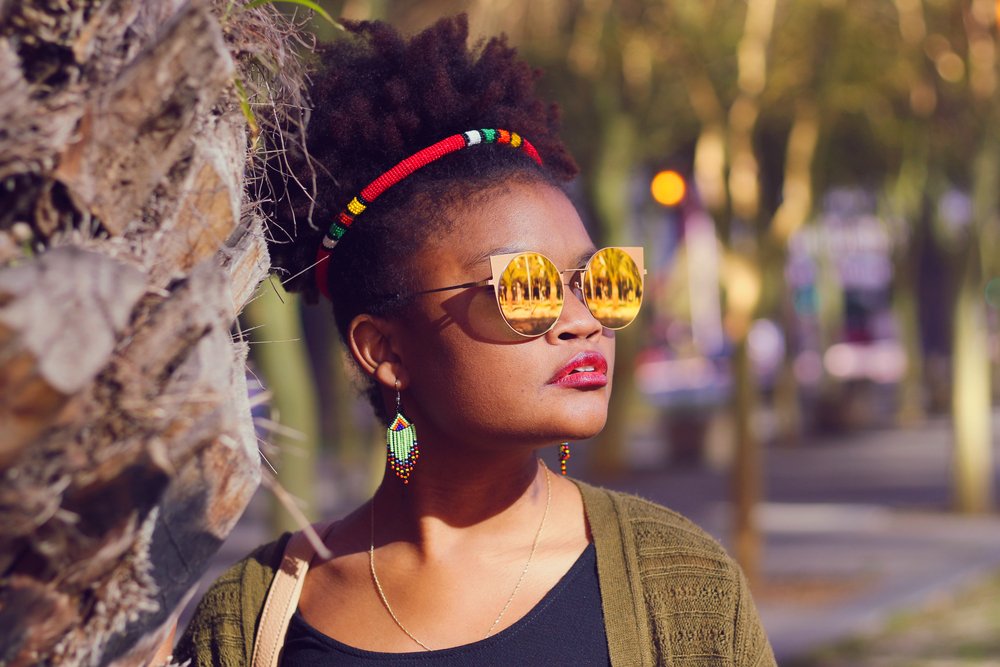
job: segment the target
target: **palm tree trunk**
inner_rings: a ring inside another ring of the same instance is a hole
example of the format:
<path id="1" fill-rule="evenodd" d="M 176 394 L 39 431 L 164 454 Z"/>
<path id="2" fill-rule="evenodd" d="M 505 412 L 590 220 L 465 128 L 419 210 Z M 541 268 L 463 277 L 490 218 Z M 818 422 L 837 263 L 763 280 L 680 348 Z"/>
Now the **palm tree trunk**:
<path id="1" fill-rule="evenodd" d="M 257 488 L 260 471 L 244 376 L 245 343 L 233 340 L 229 327 L 268 269 L 262 217 L 244 195 L 244 170 L 259 163 L 248 159 L 247 123 L 232 81 L 248 71 L 230 55 L 273 44 L 281 20 L 267 7 L 233 14 L 224 32 L 219 22 L 228 2 L 79 1 L 0 3 L 0 296 L 0 532 L 0 664 L 145 665 L 173 626 L 172 619 Z M 284 76 L 294 80 L 297 66 L 279 53 Z M 296 96 L 276 83 L 284 103 Z"/>

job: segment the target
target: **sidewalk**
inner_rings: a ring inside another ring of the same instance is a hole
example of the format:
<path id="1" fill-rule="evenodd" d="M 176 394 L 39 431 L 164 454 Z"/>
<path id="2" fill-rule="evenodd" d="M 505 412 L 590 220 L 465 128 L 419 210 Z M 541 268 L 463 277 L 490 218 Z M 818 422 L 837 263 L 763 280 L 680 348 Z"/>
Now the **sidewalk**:
<path id="1" fill-rule="evenodd" d="M 824 439 L 793 449 L 771 449 L 766 456 L 766 500 L 757 514 L 765 537 L 762 578 L 753 592 L 780 664 L 826 644 L 862 632 L 875 631 L 898 611 L 914 608 L 1000 569 L 1000 513 L 982 517 L 960 517 L 949 513 L 950 433 L 947 421 L 937 420 L 919 429 L 877 431 Z M 728 479 L 725 474 L 702 468 L 670 468 L 660 471 L 638 472 L 602 485 L 638 494 L 682 512 L 725 543 L 729 534 Z M 260 491 L 248 511 L 221 550 L 203 581 L 210 582 L 226 566 L 269 539 L 263 518 L 266 499 Z M 335 512 L 348 500 L 328 495 L 323 504 Z M 1000 447 L 995 447 L 995 471 L 1000 489 Z M 325 489 L 345 488 L 344 481 L 326 479 Z M 1000 437 L 1000 419 L 993 430 Z"/>
<path id="2" fill-rule="evenodd" d="M 766 455 L 766 499 L 757 516 L 765 536 L 762 577 L 755 590 L 755 597 L 780 664 L 823 645 L 859 633 L 875 631 L 897 612 L 918 607 L 1000 569 L 1000 515 L 962 517 L 944 512 L 949 503 L 950 437 L 948 423 L 940 419 L 917 430 L 878 431 L 826 439 L 794 449 L 772 449 Z M 634 492 L 683 512 L 724 542 L 728 536 L 727 477 L 705 470 L 678 470 L 635 476 L 608 485 Z M 1000 447 L 995 447 L 995 462 L 1000 460 Z"/>

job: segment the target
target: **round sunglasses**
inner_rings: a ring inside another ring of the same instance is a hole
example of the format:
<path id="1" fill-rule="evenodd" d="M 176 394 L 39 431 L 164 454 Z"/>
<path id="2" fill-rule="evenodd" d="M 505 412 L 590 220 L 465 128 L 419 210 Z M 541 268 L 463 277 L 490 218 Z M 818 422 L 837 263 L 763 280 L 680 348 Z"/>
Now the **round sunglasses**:
<path id="1" fill-rule="evenodd" d="M 476 287 L 492 286 L 501 315 L 511 330 L 524 337 L 537 337 L 550 331 L 558 321 L 565 303 L 563 273 L 576 274 L 569 280 L 569 287 L 580 295 L 592 315 L 606 328 L 620 330 L 635 320 L 642 302 L 645 272 L 642 247 L 606 247 L 592 255 L 585 267 L 560 271 L 552 261 L 541 253 L 530 251 L 489 256 L 492 276 L 485 280 L 415 292 L 410 296 Z"/>

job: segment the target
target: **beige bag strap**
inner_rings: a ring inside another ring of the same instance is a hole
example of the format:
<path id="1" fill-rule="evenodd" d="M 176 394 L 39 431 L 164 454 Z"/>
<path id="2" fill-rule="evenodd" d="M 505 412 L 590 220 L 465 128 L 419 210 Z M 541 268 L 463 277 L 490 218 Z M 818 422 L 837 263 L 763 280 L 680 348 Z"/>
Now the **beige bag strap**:
<path id="1" fill-rule="evenodd" d="M 255 637 L 252 658 L 252 667 L 277 667 L 290 620 L 296 608 L 310 563 L 315 554 L 314 549 L 302 531 L 296 531 L 286 545 L 281 563 L 276 572 L 266 598 Z"/>

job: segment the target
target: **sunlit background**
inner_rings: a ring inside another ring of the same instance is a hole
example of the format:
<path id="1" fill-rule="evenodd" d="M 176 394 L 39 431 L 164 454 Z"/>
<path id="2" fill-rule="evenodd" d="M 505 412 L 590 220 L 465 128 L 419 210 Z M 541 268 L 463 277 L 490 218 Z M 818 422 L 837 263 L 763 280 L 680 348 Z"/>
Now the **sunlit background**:
<path id="1" fill-rule="evenodd" d="M 997 32 L 999 4 L 993 0 L 542 0 L 407 2 L 319 2 L 332 17 L 387 19 L 411 34 L 445 15 L 467 11 L 475 38 L 505 32 L 526 60 L 545 70 L 539 86 L 564 109 L 564 136 L 583 169 L 570 192 L 598 245 L 643 245 L 648 273 L 641 322 L 619 334 L 615 390 L 608 426 L 596 442 L 575 443 L 569 471 L 580 478 L 644 495 L 687 514 L 723 541 L 746 569 L 781 664 L 843 665 L 1000 663 L 1000 523 L 995 506 L 1000 288 L 1000 141 Z M 243 314 L 242 326 L 253 334 L 252 367 L 271 396 L 259 419 L 261 438 L 281 483 L 310 518 L 335 515 L 370 494 L 384 467 L 384 428 L 356 392 L 326 306 L 302 307 L 275 279 Z M 219 559 L 231 561 L 293 522 L 261 492 Z M 301 5 L 282 4 L 322 40 L 342 38 L 340 30 Z"/>

